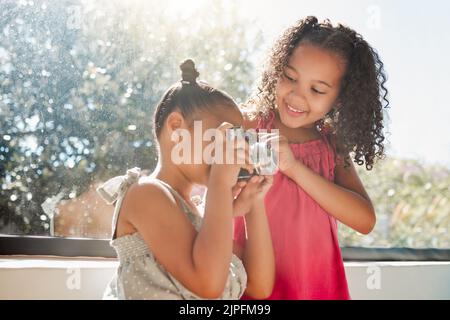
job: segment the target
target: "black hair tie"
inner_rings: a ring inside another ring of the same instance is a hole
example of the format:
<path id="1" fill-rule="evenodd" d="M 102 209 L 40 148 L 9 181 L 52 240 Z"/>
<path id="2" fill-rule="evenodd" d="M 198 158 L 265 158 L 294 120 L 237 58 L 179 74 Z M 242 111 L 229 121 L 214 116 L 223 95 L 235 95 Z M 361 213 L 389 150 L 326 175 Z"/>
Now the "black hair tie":
<path id="1" fill-rule="evenodd" d="M 194 61 L 191 59 L 185 59 L 180 66 L 182 73 L 181 78 L 182 76 L 182 82 L 186 82 L 190 84 L 195 84 L 197 79 L 200 73 L 196 70 Z"/>

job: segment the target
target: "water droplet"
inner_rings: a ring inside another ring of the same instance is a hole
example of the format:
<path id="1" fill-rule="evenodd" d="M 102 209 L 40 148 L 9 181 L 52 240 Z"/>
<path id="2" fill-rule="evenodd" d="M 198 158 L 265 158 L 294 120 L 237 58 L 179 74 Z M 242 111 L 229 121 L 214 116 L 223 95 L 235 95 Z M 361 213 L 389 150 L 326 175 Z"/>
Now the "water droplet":
<path id="1" fill-rule="evenodd" d="M 48 77 L 52 74 L 50 72 L 44 69 L 41 71 L 42 76 L 47 77 Z"/>

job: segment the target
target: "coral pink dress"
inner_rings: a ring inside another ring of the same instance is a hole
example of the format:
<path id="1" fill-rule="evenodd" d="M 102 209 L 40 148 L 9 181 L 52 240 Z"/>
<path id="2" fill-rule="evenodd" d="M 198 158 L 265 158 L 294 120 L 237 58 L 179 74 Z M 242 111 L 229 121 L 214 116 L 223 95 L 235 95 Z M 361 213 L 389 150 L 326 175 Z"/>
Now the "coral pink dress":
<path id="1" fill-rule="evenodd" d="M 275 254 L 276 274 L 274 289 L 269 299 L 276 300 L 319 299 L 350 299 L 340 247 L 338 241 L 337 220 L 329 214 L 299 186 L 292 179 L 277 171 L 272 187 L 268 192 L 265 199 L 266 212 L 268 217 Z M 334 181 L 335 150 L 324 133 L 320 139 L 298 144 L 290 144 L 294 156 L 314 171 L 330 181 Z M 244 221 L 242 217 L 235 219 L 235 240 L 243 246 L 245 245 L 245 228 Z M 274 116 L 273 111 L 268 119 L 259 121 L 258 128 L 271 129 Z M 242 299 L 250 299 L 245 295 Z"/>

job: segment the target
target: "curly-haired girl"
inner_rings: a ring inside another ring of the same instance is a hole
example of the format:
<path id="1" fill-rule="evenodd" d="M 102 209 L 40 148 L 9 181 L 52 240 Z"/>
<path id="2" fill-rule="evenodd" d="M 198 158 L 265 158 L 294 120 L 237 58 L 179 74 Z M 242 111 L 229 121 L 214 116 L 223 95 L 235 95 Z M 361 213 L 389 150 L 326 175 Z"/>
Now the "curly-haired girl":
<path id="1" fill-rule="evenodd" d="M 375 50 L 355 31 L 340 24 L 334 26 L 328 20 L 319 23 L 316 17 L 307 17 L 288 29 L 276 43 L 271 53 L 256 94 L 245 104 L 246 116 L 245 126 L 255 128 L 278 129 L 281 137 L 279 143 L 279 169 L 265 198 L 266 212 L 268 216 L 275 253 L 276 277 L 274 289 L 269 299 L 350 299 L 338 239 L 337 220 L 365 235 L 372 230 L 376 221 L 374 208 L 353 166 L 352 161 L 371 170 L 376 159 L 384 156 L 383 111 L 388 105 L 383 64 Z M 245 248 L 245 218 L 241 218 L 235 222 L 235 238 Z"/>

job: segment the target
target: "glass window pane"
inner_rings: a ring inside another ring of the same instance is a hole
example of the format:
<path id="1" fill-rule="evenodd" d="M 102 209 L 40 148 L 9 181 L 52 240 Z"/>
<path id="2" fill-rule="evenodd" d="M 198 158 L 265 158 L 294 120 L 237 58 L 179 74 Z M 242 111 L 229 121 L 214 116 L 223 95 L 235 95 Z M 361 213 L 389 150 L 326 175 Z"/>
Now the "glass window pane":
<path id="1" fill-rule="evenodd" d="M 403 1 L 375 5 L 370 1 L 351 1 L 351 5 L 339 6 L 329 0 L 303 2 L 283 0 L 273 1 L 173 1 L 66 0 L 58 1 L 0 1 L 0 233 L 9 234 L 101 238 L 110 238 L 113 207 L 103 202 L 95 191 L 102 182 L 135 166 L 151 171 L 156 165 L 157 156 L 152 131 L 152 116 L 154 107 L 166 89 L 179 78 L 178 63 L 189 56 L 195 59 L 202 78 L 228 92 L 240 103 L 248 99 L 256 84 L 267 49 L 286 26 L 310 13 L 352 26 L 378 50 L 389 77 L 387 84 L 391 106 L 386 119 L 387 157 L 377 163 L 372 171 L 356 168 L 377 211 L 377 224 L 373 232 L 364 236 L 343 225 L 339 226 L 341 246 L 450 248 L 450 152 L 450 128 L 446 122 L 450 116 L 444 94 L 449 86 L 450 64 L 446 62 L 450 49 L 446 14 L 450 8 L 448 3 L 442 2 L 429 6 Z M 416 21 L 428 21 L 433 16 L 433 24 L 426 28 Z"/>
<path id="2" fill-rule="evenodd" d="M 258 49 L 258 33 L 242 15 L 234 15 L 235 4 L 223 9 L 224 3 L 218 2 L 211 5 L 179 7 L 179 2 L 141 1 L 128 3 L 127 1 L 1 1 L 0 6 L 0 71 L 1 92 L 0 97 L 0 171 L 1 181 L 0 212 L 0 233 L 16 234 L 109 238 L 113 207 L 105 204 L 95 192 L 97 186 L 110 177 L 125 173 L 127 168 L 136 166 L 151 170 L 156 164 L 156 154 L 152 131 L 153 108 L 169 86 L 180 78 L 179 64 L 184 58 L 194 57 L 201 74 L 208 82 L 227 91 L 239 102 L 248 96 L 254 76 L 250 48 Z"/>

